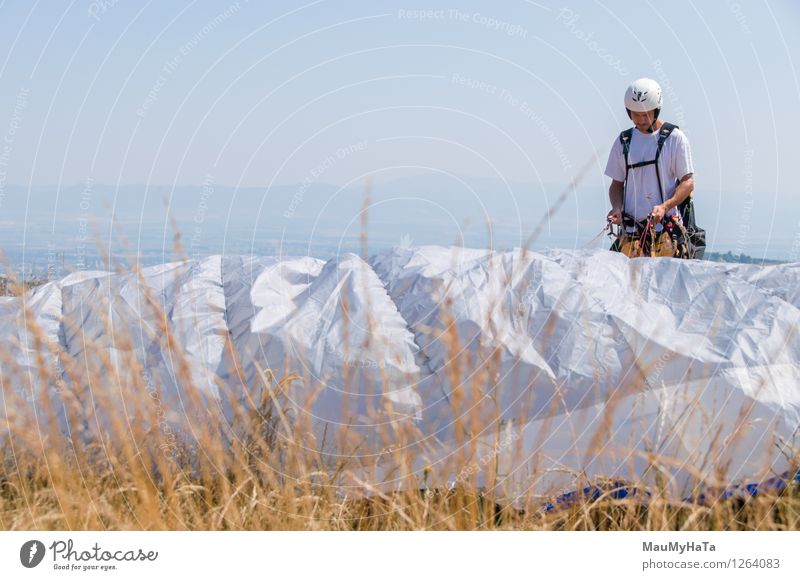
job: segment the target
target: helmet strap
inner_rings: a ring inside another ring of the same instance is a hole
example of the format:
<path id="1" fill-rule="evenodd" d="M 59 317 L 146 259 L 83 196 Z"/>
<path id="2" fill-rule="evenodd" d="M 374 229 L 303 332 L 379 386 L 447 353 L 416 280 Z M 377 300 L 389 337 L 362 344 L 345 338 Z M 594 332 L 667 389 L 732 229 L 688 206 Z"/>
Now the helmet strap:
<path id="1" fill-rule="evenodd" d="M 660 111 L 660 108 L 655 108 L 654 111 L 653 121 L 652 122 L 648 129 L 648 133 L 653 133 L 654 131 L 654 127 L 658 119 Z"/>

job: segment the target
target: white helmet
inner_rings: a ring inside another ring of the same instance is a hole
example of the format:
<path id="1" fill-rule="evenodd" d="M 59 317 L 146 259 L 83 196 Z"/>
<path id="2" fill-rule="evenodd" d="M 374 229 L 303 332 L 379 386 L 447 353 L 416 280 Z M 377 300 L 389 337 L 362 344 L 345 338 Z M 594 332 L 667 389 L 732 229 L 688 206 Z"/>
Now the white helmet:
<path id="1" fill-rule="evenodd" d="M 651 79 L 643 78 L 635 81 L 627 88 L 625 95 L 625 105 L 630 117 L 631 111 L 638 112 L 647 112 L 652 110 L 656 110 L 656 119 L 662 106 L 662 93 L 661 88 L 657 82 Z"/>

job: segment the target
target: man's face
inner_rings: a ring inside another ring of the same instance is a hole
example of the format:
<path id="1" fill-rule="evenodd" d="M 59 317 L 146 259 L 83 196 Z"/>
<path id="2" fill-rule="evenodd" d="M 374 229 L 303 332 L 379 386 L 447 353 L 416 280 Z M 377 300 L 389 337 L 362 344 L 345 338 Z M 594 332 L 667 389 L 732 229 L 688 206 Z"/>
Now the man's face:
<path id="1" fill-rule="evenodd" d="M 642 132 L 648 132 L 649 127 L 651 126 L 654 120 L 654 111 L 642 112 L 637 112 L 633 111 L 631 116 L 635 126 Z"/>

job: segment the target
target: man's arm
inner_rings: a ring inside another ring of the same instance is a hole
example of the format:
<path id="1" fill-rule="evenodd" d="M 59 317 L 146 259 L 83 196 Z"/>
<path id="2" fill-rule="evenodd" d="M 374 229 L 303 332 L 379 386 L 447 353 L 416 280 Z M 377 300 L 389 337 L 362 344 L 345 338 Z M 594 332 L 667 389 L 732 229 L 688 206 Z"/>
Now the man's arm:
<path id="1" fill-rule="evenodd" d="M 623 190 L 624 186 L 622 181 L 613 180 L 609 189 L 609 198 L 612 208 L 608 215 L 608 219 L 615 224 L 622 224 L 623 198 Z"/>
<path id="2" fill-rule="evenodd" d="M 672 196 L 662 204 L 654 206 L 652 214 L 657 223 L 661 221 L 666 213 L 679 205 L 691 194 L 694 189 L 694 178 L 691 172 L 681 179 Z"/>

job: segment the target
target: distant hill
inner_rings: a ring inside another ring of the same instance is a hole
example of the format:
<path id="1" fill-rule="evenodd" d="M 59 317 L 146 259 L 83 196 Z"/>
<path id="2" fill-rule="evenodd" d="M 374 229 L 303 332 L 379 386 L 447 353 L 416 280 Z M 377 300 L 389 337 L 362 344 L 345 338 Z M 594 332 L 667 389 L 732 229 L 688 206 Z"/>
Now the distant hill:
<path id="1" fill-rule="evenodd" d="M 725 253 L 709 252 L 705 252 L 705 259 L 710 261 L 730 263 L 738 263 L 762 265 L 775 265 L 787 263 L 786 261 L 757 258 L 754 258 L 745 254 L 734 254 L 730 251 Z"/>

